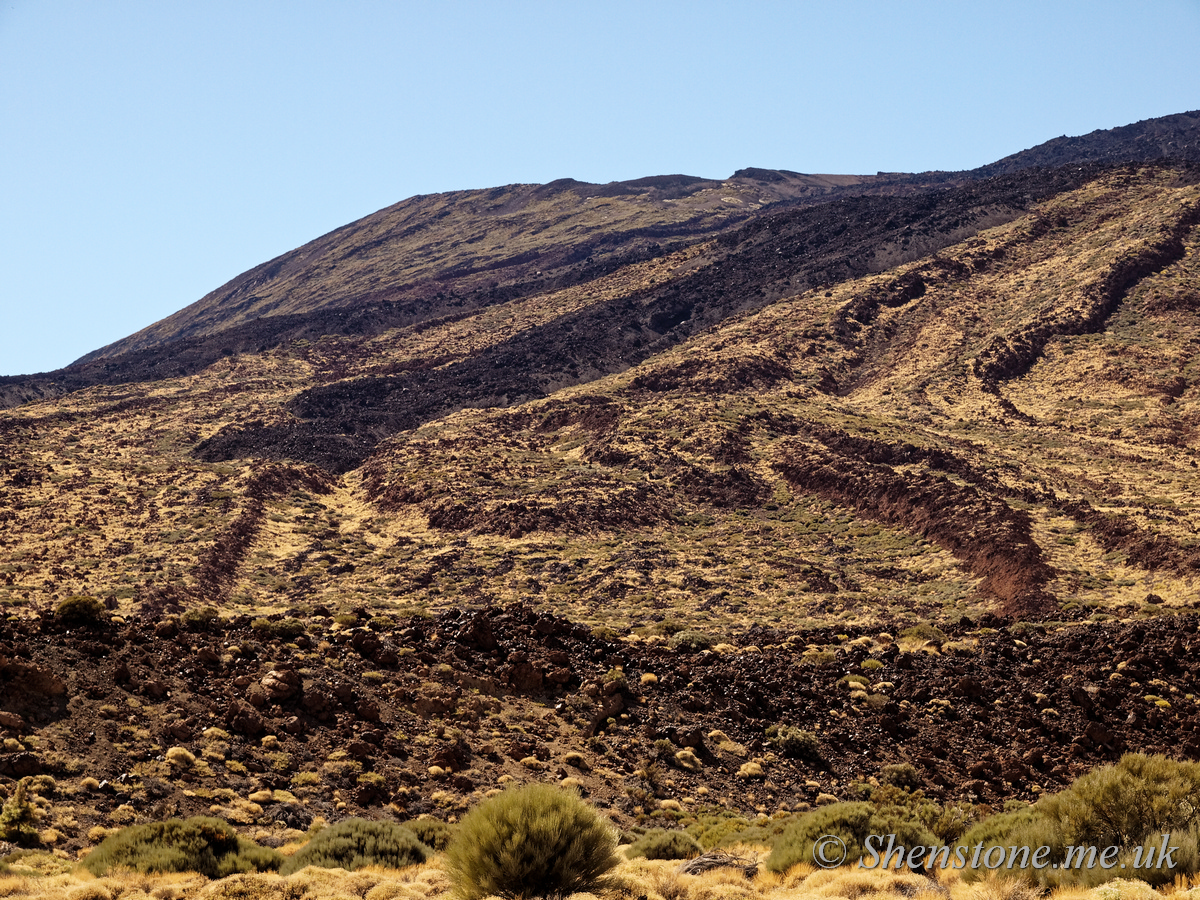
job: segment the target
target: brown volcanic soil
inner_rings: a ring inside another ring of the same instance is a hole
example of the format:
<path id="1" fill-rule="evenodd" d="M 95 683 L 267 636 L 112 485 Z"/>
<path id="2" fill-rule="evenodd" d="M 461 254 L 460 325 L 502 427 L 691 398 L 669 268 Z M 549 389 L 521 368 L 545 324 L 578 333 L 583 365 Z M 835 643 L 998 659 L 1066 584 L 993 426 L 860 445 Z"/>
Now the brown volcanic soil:
<path id="1" fill-rule="evenodd" d="M 214 810 L 244 824 L 306 826 L 313 816 L 455 814 L 507 775 L 523 781 L 577 778 L 594 800 L 627 824 L 668 797 L 693 810 L 712 804 L 752 814 L 755 809 L 801 808 L 821 791 L 844 797 L 888 763 L 912 762 L 932 797 L 993 804 L 1060 787 L 1077 775 L 1128 750 L 1200 756 L 1200 645 L 1196 614 L 1150 623 L 1018 628 L 999 620 L 964 621 L 932 641 L 869 631 L 749 629 L 710 653 L 679 650 L 631 635 L 621 638 L 517 605 L 342 629 L 318 614 L 294 643 L 268 639 L 244 617 L 182 632 L 173 620 L 64 632 L 53 620 L 0 623 L 0 710 L 8 715 L 0 780 L 47 772 L 57 778 L 58 801 L 75 807 L 64 845 L 78 848 L 91 825 Z M 764 732 L 780 722 L 816 733 L 820 753 L 800 760 L 775 753 Z M 664 741 L 694 751 L 704 765 L 695 773 L 673 765 Z M 162 760 L 167 747 L 190 748 L 199 762 L 177 769 Z M 739 768 L 751 759 L 764 765 L 764 777 L 741 778 Z M 254 805 L 244 799 L 262 789 L 291 792 Z M 635 774 L 662 759 L 654 781 Z"/>

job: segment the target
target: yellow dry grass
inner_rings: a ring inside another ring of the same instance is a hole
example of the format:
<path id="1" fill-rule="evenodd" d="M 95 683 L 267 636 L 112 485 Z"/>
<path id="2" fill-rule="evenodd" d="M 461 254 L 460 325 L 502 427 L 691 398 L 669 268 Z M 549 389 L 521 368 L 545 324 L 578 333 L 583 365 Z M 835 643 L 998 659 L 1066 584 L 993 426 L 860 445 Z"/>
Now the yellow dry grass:
<path id="1" fill-rule="evenodd" d="M 849 866 L 829 871 L 802 864 L 782 874 L 762 870 L 751 879 L 732 869 L 714 869 L 699 875 L 679 874 L 676 862 L 638 859 L 621 863 L 594 893 L 578 893 L 565 900 L 614 900 L 641 896 L 649 900 L 908 900 L 1036 900 L 1041 894 L 1023 882 L 994 878 L 972 883 L 963 882 L 954 871 L 939 872 L 936 879 L 907 872 L 859 870 Z M 0 877 L 0 898 L 19 900 L 269 900 L 454 900 L 453 885 L 437 857 L 428 863 L 401 870 L 370 868 L 355 871 L 309 868 L 285 878 L 275 874 L 238 875 L 211 881 L 195 874 L 144 875 L 127 873 L 95 878 L 82 871 L 49 876 L 15 875 Z M 1160 893 L 1137 881 L 1116 880 L 1093 889 L 1059 888 L 1047 895 L 1048 900 L 1154 900 L 1165 895 L 1175 900 L 1191 900 L 1200 894 L 1200 880 L 1182 878 Z"/>

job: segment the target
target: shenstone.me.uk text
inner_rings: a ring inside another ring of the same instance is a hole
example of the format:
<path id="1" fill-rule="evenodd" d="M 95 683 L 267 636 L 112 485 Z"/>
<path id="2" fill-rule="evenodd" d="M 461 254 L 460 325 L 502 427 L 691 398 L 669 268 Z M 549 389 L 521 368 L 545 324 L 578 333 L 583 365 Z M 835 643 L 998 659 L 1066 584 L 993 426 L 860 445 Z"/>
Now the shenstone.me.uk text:
<path id="1" fill-rule="evenodd" d="M 858 861 L 858 868 L 899 868 L 986 869 L 1092 869 L 1098 866 L 1102 869 L 1174 869 L 1174 853 L 1181 848 L 1170 845 L 1170 834 L 1162 834 L 1160 844 L 1135 847 L 1129 862 L 1119 860 L 1121 849 L 1118 845 L 1101 848 L 1085 845 L 1064 847 L 1061 859 L 1051 860 L 1052 847 L 1007 846 L 977 844 L 973 847 L 929 846 L 906 847 L 897 843 L 895 835 L 869 835 L 864 842 L 865 853 Z M 845 843 L 837 836 L 827 835 L 814 842 L 813 857 L 818 866 L 831 869 L 845 862 L 847 854 Z"/>

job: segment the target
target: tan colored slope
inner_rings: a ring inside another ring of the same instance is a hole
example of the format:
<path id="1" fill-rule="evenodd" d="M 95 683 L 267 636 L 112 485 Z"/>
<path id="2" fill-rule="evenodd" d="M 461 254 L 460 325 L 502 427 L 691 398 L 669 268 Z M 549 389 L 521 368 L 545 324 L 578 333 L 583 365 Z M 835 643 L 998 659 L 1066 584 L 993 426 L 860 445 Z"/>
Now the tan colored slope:
<path id="1" fill-rule="evenodd" d="M 211 602 L 242 610 L 314 604 L 436 610 L 470 603 L 524 599 L 598 623 L 675 618 L 716 628 L 753 621 L 790 625 L 973 615 L 1037 588 L 1054 600 L 1047 614 L 1136 614 L 1152 591 L 1176 606 L 1194 597 L 1194 576 L 1186 564 L 1197 526 L 1194 349 L 1200 336 L 1196 316 L 1197 234 L 1188 231 L 1184 255 L 1138 283 L 1096 334 L 1054 338 L 1026 375 L 985 385 L 973 364 L 982 351 L 1047 314 L 1084 310 L 1089 291 L 1119 259 L 1160 243 L 1198 196 L 1160 171 L 1110 177 L 928 260 L 880 275 L 777 302 L 614 377 L 512 409 L 463 411 L 392 440 L 361 470 L 338 480 L 285 464 L 195 462 L 189 448 L 229 423 L 285 418 L 285 402 L 339 364 L 351 373 L 462 354 L 589 299 L 584 289 L 522 300 L 466 318 L 354 345 L 336 340 L 224 360 L 198 376 L 136 388 L 97 388 L 1 414 L 4 493 L 0 501 L 0 604 L 46 603 L 86 591 L 122 602 Z M 697 255 L 623 270 L 592 289 L 606 295 L 706 263 Z M 1050 576 L 1037 584 L 984 558 L 992 540 L 1020 563 L 1020 527 Z M 936 519 L 964 515 L 958 545 Z M 917 276 L 924 292 L 903 300 Z"/>
<path id="2" fill-rule="evenodd" d="M 48 603 L 86 591 L 123 602 L 143 599 L 164 589 L 221 602 L 286 603 L 294 591 L 294 581 L 318 575 L 323 583 L 330 563 L 318 545 L 310 565 L 295 568 L 296 557 L 322 542 L 322 535 L 345 529 L 377 545 L 370 521 L 345 525 L 344 507 L 357 505 L 345 482 L 326 494 L 284 493 L 266 499 L 254 540 L 231 579 L 219 585 L 205 585 L 198 574 L 222 548 L 247 511 L 245 494 L 260 466 L 197 463 L 189 454 L 195 444 L 231 422 L 288 420 L 284 403 L 334 370 L 355 375 L 412 363 L 441 364 L 574 309 L 674 277 L 706 262 L 703 244 L 675 254 L 624 269 L 582 287 L 516 301 L 431 329 L 399 329 L 369 342 L 365 350 L 346 340 L 303 341 L 265 355 L 225 359 L 196 376 L 131 387 L 99 387 L 5 412 L 0 422 L 4 436 L 0 475 L 8 482 L 0 502 L 0 604 Z M 373 594 L 390 597 L 383 580 L 364 572 Z"/>
<path id="3" fill-rule="evenodd" d="M 970 471 L 938 474 L 937 465 L 892 466 L 898 477 L 924 473 L 947 484 L 976 485 L 980 493 L 1029 516 L 1029 534 L 1053 575 L 1044 587 L 1060 604 L 1138 607 L 1150 592 L 1187 602 L 1196 579 L 1188 564 L 1194 545 L 1195 441 L 1180 437 L 1196 395 L 1185 364 L 1196 329 L 1193 313 L 1165 331 L 1141 299 L 1157 280 L 1187 284 L 1194 251 L 1138 287 L 1099 336 L 1063 337 L 1050 345 L 1111 343 L 1110 353 L 1136 361 L 1130 329 L 1169 338 L 1160 362 L 1179 399 L 1171 401 L 1172 442 L 1164 448 L 1155 417 L 1138 413 L 1119 439 L 1040 418 L 1048 399 L 1070 400 L 1060 379 L 1047 379 L 1047 361 L 995 393 L 972 372 L 977 350 L 1006 339 L 1048 311 L 1064 317 L 1085 314 L 1090 292 L 1120 260 L 1158 244 L 1197 199 L 1196 187 L 1176 187 L 1169 176 L 1149 174 L 1131 184 L 1122 175 L 1086 188 L 925 263 L 782 302 L 647 362 L 628 373 L 529 407 L 523 425 L 513 413 L 468 413 L 408 437 L 367 467 L 376 496 L 400 509 L 419 508 L 453 532 L 504 535 L 505 529 L 567 532 L 583 553 L 591 532 L 611 530 L 608 508 L 630 506 L 622 515 L 643 517 L 641 534 L 653 547 L 686 546 L 695 539 L 666 508 L 679 503 L 685 519 L 693 513 L 688 492 L 701 476 L 718 481 L 741 469 L 760 480 L 759 490 L 734 503 L 737 537 L 722 532 L 748 563 L 731 581 L 762 605 L 798 606 L 785 587 L 755 577 L 757 552 L 743 553 L 741 541 L 781 527 L 767 507 L 795 491 L 771 467 L 786 439 L 771 422 L 816 422 L 825 429 L 892 445 L 908 443 L 945 450 Z M 838 584 L 827 561 L 846 548 L 860 568 L 897 569 L 897 562 L 858 534 L 795 538 L 815 529 L 809 522 L 784 528 L 788 551 L 823 564 L 843 603 L 880 608 L 886 595 L 913 598 L 907 586 L 858 578 L 858 591 Z M 889 292 L 916 273 L 925 280 L 924 295 L 881 312 L 853 339 L 839 344 L 832 329 L 874 292 Z M 1118 417 L 1161 400 L 1127 377 L 1097 385 L 1092 397 L 1141 390 L 1138 400 L 1113 402 L 1105 413 Z M 1078 513 L 1084 502 L 1131 534 L 1114 536 Z M 703 604 L 718 591 L 681 590 L 676 606 Z M 659 602 L 670 595 L 671 575 L 646 578 Z M 1174 557 L 1148 560 L 1137 545 L 1175 546 Z M 1099 481 L 1115 498 L 1100 504 L 1093 489 Z M 609 503 L 591 507 L 577 498 L 598 493 Z M 1051 215 L 1060 226 L 1047 232 L 1041 222 Z M 1130 504 L 1153 507 L 1147 514 L 1131 511 Z M 858 515 L 872 519 L 868 501 Z"/>

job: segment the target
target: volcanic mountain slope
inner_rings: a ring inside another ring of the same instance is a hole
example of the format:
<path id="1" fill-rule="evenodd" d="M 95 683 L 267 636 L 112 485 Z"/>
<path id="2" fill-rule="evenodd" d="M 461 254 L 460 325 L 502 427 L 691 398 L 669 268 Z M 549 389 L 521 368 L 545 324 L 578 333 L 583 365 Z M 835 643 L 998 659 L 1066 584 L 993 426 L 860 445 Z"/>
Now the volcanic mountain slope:
<path id="1" fill-rule="evenodd" d="M 682 176 L 659 176 L 599 186 L 565 179 L 545 185 L 525 185 L 415 197 L 344 227 L 246 273 L 175 314 L 127 338 L 92 352 L 67 368 L 43 375 L 0 377 L 0 409 L 94 385 L 147 381 L 198 372 L 225 354 L 258 352 L 327 335 L 373 337 L 395 328 L 455 317 L 519 298 L 591 282 L 628 264 L 658 257 L 755 217 L 764 208 L 815 201 L 873 183 L 889 184 L 893 181 L 873 176 L 817 176 L 747 168 L 725 182 Z"/>
<path id="2" fill-rule="evenodd" d="M 826 176 L 750 169 L 723 181 L 683 175 L 659 176 L 601 185 L 562 179 L 543 185 L 519 185 L 414 197 L 354 222 L 242 275 L 183 310 L 127 338 L 85 356 L 84 361 L 153 346 L 179 338 L 212 333 L 261 318 L 388 301 L 409 303 L 429 318 L 494 302 L 501 282 L 505 299 L 579 278 L 578 269 L 590 275 L 645 254 L 664 241 L 693 240 L 753 217 L 762 208 L 790 201 L 820 199 L 841 188 L 882 180 L 876 176 Z"/>
<path id="3" fill-rule="evenodd" d="M 620 270 L 593 282 L 370 338 L 299 341 L 273 352 L 225 357 L 199 374 L 134 386 L 98 387 L 5 413 L 3 602 L 40 605 L 85 592 L 144 609 L 211 603 L 228 609 L 271 610 L 305 603 L 429 610 L 518 598 L 598 624 L 635 625 L 677 615 L 709 625 L 941 620 L 988 610 L 1053 618 L 1137 613 L 1149 594 L 1173 608 L 1192 602 L 1196 566 L 1195 401 L 1197 189 L 1194 171 L 1158 165 L 1101 170 L 1021 214 L 989 202 L 1012 185 L 945 210 L 938 199 L 920 198 L 925 237 L 966 232 L 974 236 L 898 268 L 765 302 L 808 270 L 860 263 L 858 242 L 824 254 L 802 211 Z M 646 361 L 600 378 L 581 370 L 613 332 Z M 1012 221 L 986 230 L 970 227 L 990 215 Z M 625 324 L 666 316 L 658 332 Z M 868 208 L 898 200 L 842 200 Z M 740 315 L 727 298 L 750 298 Z"/>
<path id="4" fill-rule="evenodd" d="M 1111 163 L 1173 159 L 1200 161 L 1200 110 L 1151 119 L 1109 129 L 1098 129 L 1086 135 L 1069 137 L 1064 135 L 975 170 L 979 177 L 1010 173 L 1032 166 L 1054 167 L 1081 162 L 1098 162 Z"/>
<path id="5" fill-rule="evenodd" d="M 1196 644 L 1200 171 L 1181 163 L 1032 170 L 910 196 L 853 197 L 752 219 L 720 234 L 652 250 L 427 319 L 386 303 L 265 320 L 89 364 L 104 382 L 0 414 L 0 727 L 0 780 L 51 772 L 72 808 L 54 813 L 66 846 L 85 844 L 87 828 L 208 810 L 248 825 L 366 812 L 455 814 L 503 778 L 574 778 L 628 825 L 667 798 L 692 811 L 709 801 L 744 812 L 852 795 L 852 782 L 909 760 L 934 796 L 998 803 L 1055 786 L 1128 748 L 1199 755 Z M 113 621 L 64 622 L 52 610 L 74 595 L 100 597 Z M 775 740 L 780 724 L 812 732 L 802 753 Z"/>

